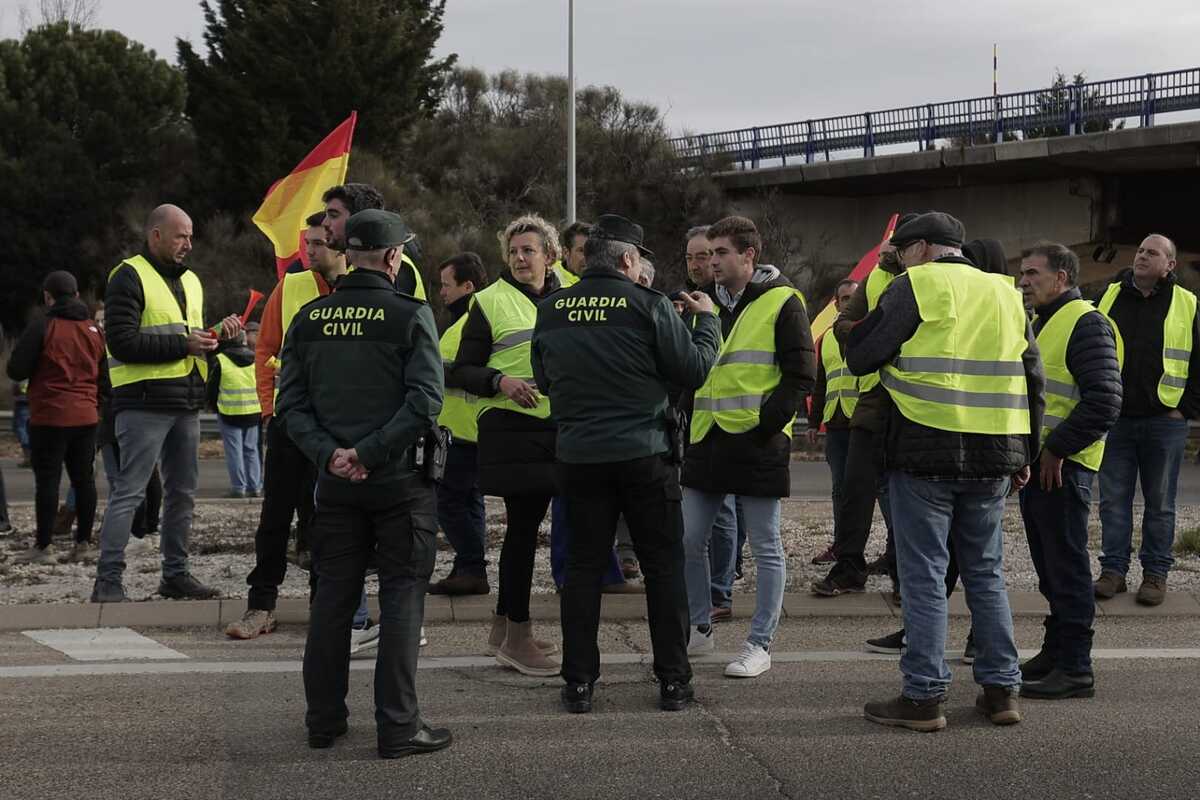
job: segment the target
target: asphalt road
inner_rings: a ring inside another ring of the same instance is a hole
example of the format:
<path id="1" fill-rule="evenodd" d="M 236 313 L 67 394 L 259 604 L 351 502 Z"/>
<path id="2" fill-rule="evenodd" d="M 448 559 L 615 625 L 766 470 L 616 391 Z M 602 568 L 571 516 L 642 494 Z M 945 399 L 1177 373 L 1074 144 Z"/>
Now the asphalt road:
<path id="1" fill-rule="evenodd" d="M 1097 661 L 1098 695 L 1089 701 L 1023 702 L 1024 722 L 997 728 L 974 712 L 969 668 L 952 661 L 955 678 L 947 706 L 948 728 L 937 734 L 919 734 L 876 726 L 861 719 L 861 703 L 899 690 L 895 660 L 866 658 L 855 652 L 861 639 L 893 623 L 885 619 L 788 619 L 780 630 L 775 668 L 757 680 L 738 682 L 721 677 L 723 657 L 696 664 L 697 704 L 680 714 L 658 712 L 644 663 L 605 664 L 593 714 L 578 717 L 559 711 L 557 679 L 527 679 L 494 666 L 426 663 L 418 679 L 424 718 L 452 729 L 457 741 L 445 752 L 388 763 L 375 758 L 370 660 L 356 659 L 350 682 L 351 732 L 328 751 L 310 751 L 304 744 L 300 661 L 304 630 L 292 625 L 254 642 L 228 643 L 216 630 L 142 631 L 188 656 L 188 660 L 133 665 L 148 672 L 67 676 L 11 675 L 12 665 L 56 665 L 70 659 L 19 634 L 0 634 L 0 759 L 5 800 L 77 797 L 170 798 L 484 798 L 973 798 L 1194 798 L 1200 781 L 1200 704 L 1194 692 L 1198 650 L 1184 658 L 1108 657 Z M 1101 621 L 1097 648 L 1197 645 L 1200 621 L 1139 618 Z M 485 629 L 463 624 L 429 626 L 431 656 L 475 653 Z M 646 650 L 645 624 L 607 624 L 602 629 L 602 650 L 629 661 Z M 718 649 L 733 650 L 744 631 L 737 623 L 718 627 Z M 1037 620 L 1019 619 L 1019 644 L 1032 647 L 1039 637 Z M 954 639 L 960 646 L 965 620 L 954 620 Z M 153 672 L 164 663 L 177 672 Z"/>
<path id="2" fill-rule="evenodd" d="M 791 481 L 792 497 L 798 499 L 829 499 L 831 488 L 829 468 L 824 462 L 793 461 L 791 468 Z M 203 498 L 219 498 L 225 496 L 229 486 L 227 474 L 223 460 L 218 459 L 201 459 L 200 464 L 200 485 L 199 496 Z M 12 501 L 31 501 L 33 497 L 33 476 L 30 470 L 17 468 L 15 459 L 0 459 L 0 466 L 3 470 L 8 499 Z M 1177 502 L 1186 505 L 1200 504 L 1200 467 L 1189 460 L 1183 466 L 1179 480 Z M 97 469 L 97 480 L 101 498 L 107 497 L 107 485 L 102 467 Z M 65 496 L 67 482 L 64 475 L 62 492 Z"/>

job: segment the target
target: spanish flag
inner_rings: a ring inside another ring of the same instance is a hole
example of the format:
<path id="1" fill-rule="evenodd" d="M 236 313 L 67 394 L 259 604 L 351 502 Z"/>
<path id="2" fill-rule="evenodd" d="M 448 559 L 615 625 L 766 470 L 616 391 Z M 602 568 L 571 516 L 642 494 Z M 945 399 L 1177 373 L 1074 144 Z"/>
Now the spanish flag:
<path id="1" fill-rule="evenodd" d="M 278 277 L 282 277 L 289 264 L 303 257 L 304 248 L 302 239 L 306 217 L 324 208 L 320 197 L 327 189 L 345 182 L 357 112 L 352 112 L 349 118 L 336 128 L 293 169 L 291 173 L 273 184 L 252 219 L 257 226 L 272 242 L 276 256 Z"/>
<path id="2" fill-rule="evenodd" d="M 883 237 L 879 244 L 861 258 L 859 262 L 847 277 L 861 283 L 878 264 L 880 251 L 883 244 L 891 238 L 898 221 L 898 214 L 893 214 L 886 225 Z M 835 304 L 831 300 L 827 305 L 812 321 L 810 326 L 813 339 L 815 342 L 830 329 L 837 315 Z"/>

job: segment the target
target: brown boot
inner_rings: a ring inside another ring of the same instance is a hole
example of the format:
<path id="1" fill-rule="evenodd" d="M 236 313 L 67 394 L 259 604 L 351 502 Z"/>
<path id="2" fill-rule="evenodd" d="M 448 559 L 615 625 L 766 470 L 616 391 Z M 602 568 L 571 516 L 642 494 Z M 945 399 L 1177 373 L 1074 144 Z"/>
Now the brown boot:
<path id="1" fill-rule="evenodd" d="M 1094 594 L 1097 599 L 1112 599 L 1116 594 L 1126 592 L 1127 588 L 1126 580 L 1124 576 L 1115 572 L 1104 571 L 1094 585 Z"/>
<path id="2" fill-rule="evenodd" d="M 64 537 L 69 535 L 76 516 L 76 512 L 67 508 L 65 505 L 60 505 L 54 520 L 52 530 L 52 536 Z"/>
<path id="3" fill-rule="evenodd" d="M 994 686 L 984 686 L 976 701 L 977 710 L 988 716 L 992 723 L 998 725 L 1006 725 L 1018 723 L 1021 719 L 1016 690 L 1010 687 Z"/>
<path id="4" fill-rule="evenodd" d="M 499 664 L 513 669 L 525 675 L 536 677 L 552 677 L 560 674 L 561 666 L 559 662 L 543 653 L 537 646 L 532 634 L 532 621 L 520 622 L 507 621 L 505 640 L 496 655 L 496 660 Z"/>
<path id="5" fill-rule="evenodd" d="M 489 634 L 488 642 L 485 649 L 485 655 L 496 656 L 505 640 L 507 628 L 507 618 L 501 615 L 493 615 L 492 624 Z M 555 643 L 534 638 L 534 644 L 544 655 L 553 655 L 557 653 L 559 648 Z"/>
<path id="6" fill-rule="evenodd" d="M 1167 577 L 1150 574 L 1145 574 L 1143 580 L 1136 597 L 1136 601 L 1140 604 L 1148 606 L 1158 606 L 1164 602 L 1167 590 Z"/>
<path id="7" fill-rule="evenodd" d="M 466 595 L 487 595 L 491 590 L 486 576 L 481 576 L 462 574 L 449 576 L 431 584 L 428 589 L 428 594 L 435 595 L 461 596 Z"/>

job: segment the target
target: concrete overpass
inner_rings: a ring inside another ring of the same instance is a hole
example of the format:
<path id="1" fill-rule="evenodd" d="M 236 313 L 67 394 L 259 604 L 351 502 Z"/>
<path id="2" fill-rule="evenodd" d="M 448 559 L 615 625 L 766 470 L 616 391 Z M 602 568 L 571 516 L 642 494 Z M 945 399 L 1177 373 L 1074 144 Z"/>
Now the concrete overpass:
<path id="1" fill-rule="evenodd" d="M 1158 231 L 1173 237 L 1180 247 L 1180 274 L 1188 284 L 1200 284 L 1200 225 L 1197 221 L 1197 199 L 1200 194 L 1200 121 L 1059 137 L 941 149 L 892 155 L 724 172 L 717 178 L 735 210 L 757 219 L 770 218 L 774 227 L 783 225 L 800 245 L 789 265 L 794 271 L 800 263 L 851 264 L 878 239 L 883 224 L 893 211 L 940 209 L 962 218 L 970 236 L 1000 239 L 1011 259 L 1023 248 L 1044 237 L 1075 247 L 1084 265 L 1084 280 L 1098 280 L 1131 263 L 1132 250 L 1147 232 Z M 1106 250 L 1097 261 L 1093 256 L 1098 248 Z"/>

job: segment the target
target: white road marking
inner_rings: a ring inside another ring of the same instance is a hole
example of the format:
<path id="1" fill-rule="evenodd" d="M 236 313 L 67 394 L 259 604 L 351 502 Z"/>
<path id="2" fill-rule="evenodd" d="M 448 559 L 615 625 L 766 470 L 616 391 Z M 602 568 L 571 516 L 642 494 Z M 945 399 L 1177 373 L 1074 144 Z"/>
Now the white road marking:
<path id="1" fill-rule="evenodd" d="M 22 633 L 31 639 L 61 652 L 76 661 L 91 662 L 122 660 L 156 660 L 189 659 L 189 656 L 169 648 L 128 628 L 112 628 L 29 630 Z"/>
<path id="2" fill-rule="evenodd" d="M 297 673 L 302 670 L 302 661 L 236 661 L 76 664 L 0 667 L 0 678 L 34 678 L 115 675 L 176 674 Z M 771 654 L 774 663 L 848 663 L 878 661 L 897 661 L 899 657 L 854 651 L 780 652 Z M 1139 648 L 1135 649 L 1097 649 L 1091 653 L 1094 660 L 1200 660 L 1200 648 Z M 419 669 L 471 669 L 497 666 L 494 658 L 477 656 L 458 656 L 454 657 L 422 657 L 419 662 Z M 613 654 L 602 656 L 601 663 L 610 665 L 651 664 L 652 656 L 640 654 Z M 735 653 L 710 655 L 692 660 L 694 664 L 720 664 L 731 660 Z M 350 669 L 354 671 L 374 670 L 374 659 L 359 659 L 351 662 Z M 1032 657 L 1036 651 L 1021 651 L 1022 658 Z M 950 658 L 951 663 L 957 663 L 958 658 Z"/>

